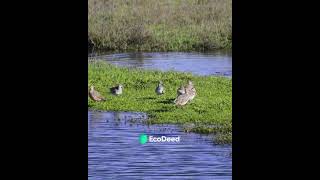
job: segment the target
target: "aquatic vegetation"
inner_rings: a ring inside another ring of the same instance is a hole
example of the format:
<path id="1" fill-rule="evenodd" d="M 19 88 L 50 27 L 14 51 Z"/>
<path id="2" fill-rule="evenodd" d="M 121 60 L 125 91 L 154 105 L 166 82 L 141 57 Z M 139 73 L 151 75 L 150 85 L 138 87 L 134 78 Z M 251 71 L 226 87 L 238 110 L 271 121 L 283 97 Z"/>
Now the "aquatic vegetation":
<path id="1" fill-rule="evenodd" d="M 159 51 L 189 51 L 193 50 L 200 51 L 226 48 L 229 49 L 232 47 L 232 13 L 231 8 L 232 4 L 232 0 L 188 0 L 184 1 L 178 0 L 165 0 L 161 1 L 155 0 L 136 0 L 132 1 L 120 0 L 88 0 L 88 46 L 100 49 L 112 50 Z"/>
<path id="2" fill-rule="evenodd" d="M 187 131 L 192 132 L 210 134 L 216 134 L 227 135 L 224 139 L 231 140 L 232 124 L 232 83 L 231 79 L 223 77 L 205 76 L 195 76 L 190 73 L 176 72 L 172 71 L 166 72 L 151 70 L 142 70 L 133 68 L 119 67 L 100 61 L 90 61 L 88 67 L 88 87 L 94 85 L 99 92 L 108 100 L 104 102 L 95 102 L 88 98 L 88 105 L 90 109 L 114 111 L 135 111 L 146 112 L 149 117 L 148 123 L 181 124 L 179 125 L 192 124 Z M 191 79 L 197 89 L 197 96 L 189 103 L 183 107 L 176 107 L 173 102 L 177 95 L 177 88 L 189 81 Z M 125 87 L 122 96 L 115 96 L 110 93 L 109 88 L 120 82 Z M 166 88 L 166 92 L 160 96 L 154 92 L 160 80 Z"/>

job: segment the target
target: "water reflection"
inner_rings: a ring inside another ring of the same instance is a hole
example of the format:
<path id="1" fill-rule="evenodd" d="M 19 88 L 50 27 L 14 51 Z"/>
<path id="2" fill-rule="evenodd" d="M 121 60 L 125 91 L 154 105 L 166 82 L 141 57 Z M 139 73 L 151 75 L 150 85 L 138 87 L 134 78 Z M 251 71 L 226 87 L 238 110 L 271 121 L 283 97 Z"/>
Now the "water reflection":
<path id="1" fill-rule="evenodd" d="M 232 174 L 231 145 L 214 145 L 209 137 L 191 133 L 183 133 L 179 127 L 172 125 L 145 125 L 146 114 L 142 113 L 118 112 L 94 112 L 88 111 L 88 120 L 90 125 L 88 131 L 88 173 L 88 179 L 92 180 L 109 179 L 181 179 L 189 178 L 190 179 L 232 179 Z M 155 144 L 149 143 L 143 145 L 139 144 L 138 138 L 141 133 L 152 134 L 173 134 L 181 136 L 181 142 L 173 144 Z"/>
<path id="2" fill-rule="evenodd" d="M 219 75 L 231 77 L 232 75 L 232 56 L 231 52 L 225 51 L 218 51 L 216 52 L 208 52 L 204 53 L 196 52 L 166 52 L 144 53 L 143 52 L 133 53 L 108 54 L 106 55 L 94 54 L 95 58 L 103 59 L 113 64 L 123 66 L 136 68 L 151 69 L 155 69 L 164 71 L 173 70 L 175 71 L 190 72 L 197 75 Z"/>

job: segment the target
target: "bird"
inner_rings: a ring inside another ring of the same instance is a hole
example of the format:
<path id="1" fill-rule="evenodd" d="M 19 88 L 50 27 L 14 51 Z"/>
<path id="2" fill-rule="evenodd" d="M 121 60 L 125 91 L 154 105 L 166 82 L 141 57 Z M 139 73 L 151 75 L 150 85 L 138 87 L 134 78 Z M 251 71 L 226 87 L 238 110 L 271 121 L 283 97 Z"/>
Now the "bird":
<path id="1" fill-rule="evenodd" d="M 159 83 L 155 90 L 155 92 L 159 95 L 165 94 L 164 93 L 165 89 L 163 85 L 163 82 L 161 81 L 159 81 Z"/>
<path id="2" fill-rule="evenodd" d="M 191 89 L 188 93 L 189 97 L 189 101 L 193 100 L 196 95 L 196 91 L 194 87 L 192 88 Z"/>
<path id="3" fill-rule="evenodd" d="M 177 89 L 177 94 L 178 96 L 184 94 L 185 94 L 185 88 L 182 84 L 180 87 L 180 88 Z"/>
<path id="4" fill-rule="evenodd" d="M 186 94 L 187 92 L 189 96 L 189 99 L 190 101 L 193 100 L 196 95 L 196 90 L 194 86 L 193 85 L 192 81 L 189 80 L 187 85 L 185 87 Z"/>
<path id="5" fill-rule="evenodd" d="M 99 101 L 97 102 L 102 101 L 106 101 L 106 100 L 99 92 L 94 89 L 94 86 L 91 86 L 90 89 L 89 93 L 89 97 L 94 101 Z"/>
<path id="6" fill-rule="evenodd" d="M 117 86 L 110 88 L 111 93 L 115 95 L 119 95 L 123 93 L 123 86 L 120 84 L 117 85 Z"/>
<path id="7" fill-rule="evenodd" d="M 196 95 L 196 91 L 193 85 L 192 81 L 189 80 L 187 85 L 185 86 L 181 86 L 177 91 L 178 96 L 177 97 L 174 101 L 175 104 L 178 105 L 182 106 L 186 104 L 190 101 L 193 100 Z"/>
<path id="8" fill-rule="evenodd" d="M 194 87 L 192 81 L 189 80 L 187 85 L 185 87 L 186 91 L 188 88 L 189 90 Z"/>
<path id="9" fill-rule="evenodd" d="M 189 97 L 188 93 L 184 93 L 184 94 L 178 96 L 174 101 L 175 105 L 180 106 L 182 106 L 188 103 L 190 97 Z"/>

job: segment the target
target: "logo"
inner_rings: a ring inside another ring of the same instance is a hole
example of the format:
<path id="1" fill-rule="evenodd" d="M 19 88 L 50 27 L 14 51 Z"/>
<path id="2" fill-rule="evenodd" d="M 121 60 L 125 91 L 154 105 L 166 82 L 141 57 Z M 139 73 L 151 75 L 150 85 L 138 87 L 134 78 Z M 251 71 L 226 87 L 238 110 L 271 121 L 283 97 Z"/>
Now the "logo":
<path id="1" fill-rule="evenodd" d="M 145 134 L 141 134 L 139 138 L 140 144 L 144 144 L 148 142 L 151 143 L 179 143 L 180 141 L 180 136 L 174 136 L 170 135 L 172 136 L 160 135 L 151 135 L 149 136 Z"/>
<path id="2" fill-rule="evenodd" d="M 148 138 L 148 136 L 144 134 L 141 134 L 139 140 L 140 140 L 140 144 L 145 144 L 147 142 Z"/>

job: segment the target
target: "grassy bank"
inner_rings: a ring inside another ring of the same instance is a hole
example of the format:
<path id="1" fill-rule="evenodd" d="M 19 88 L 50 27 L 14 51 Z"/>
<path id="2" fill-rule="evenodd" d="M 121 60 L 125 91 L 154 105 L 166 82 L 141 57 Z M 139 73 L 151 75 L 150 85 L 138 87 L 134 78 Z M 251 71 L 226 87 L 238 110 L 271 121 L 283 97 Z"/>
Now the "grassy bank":
<path id="1" fill-rule="evenodd" d="M 222 77 L 214 77 L 194 76 L 188 73 L 170 72 L 164 72 L 148 70 L 142 70 L 119 67 L 102 62 L 90 62 L 88 71 L 89 85 L 94 85 L 99 92 L 107 98 L 107 102 L 94 102 L 88 99 L 89 108 L 100 110 L 123 111 L 138 111 L 148 113 L 150 118 L 148 122 L 153 123 L 165 123 L 180 124 L 186 132 L 208 133 L 212 133 L 216 134 L 216 142 L 221 143 L 229 143 L 233 140 L 231 139 L 232 117 L 232 80 Z M 194 82 L 197 92 L 196 98 L 189 104 L 182 108 L 176 107 L 172 102 L 176 96 L 176 91 L 179 86 L 186 83 L 189 78 Z M 109 93 L 109 88 L 118 83 L 124 84 L 124 94 L 120 96 L 114 96 Z M 162 80 L 166 89 L 165 94 L 161 96 L 156 95 L 154 91 L 159 80 Z"/>
<path id="2" fill-rule="evenodd" d="M 118 50 L 122 51 L 126 50 L 157 51 L 192 51 L 190 50 L 200 51 L 226 48 L 230 49 L 232 45 L 232 25 L 231 0 L 138 0 L 88 0 L 89 9 L 88 18 L 88 41 L 97 48 L 108 50 Z"/>

